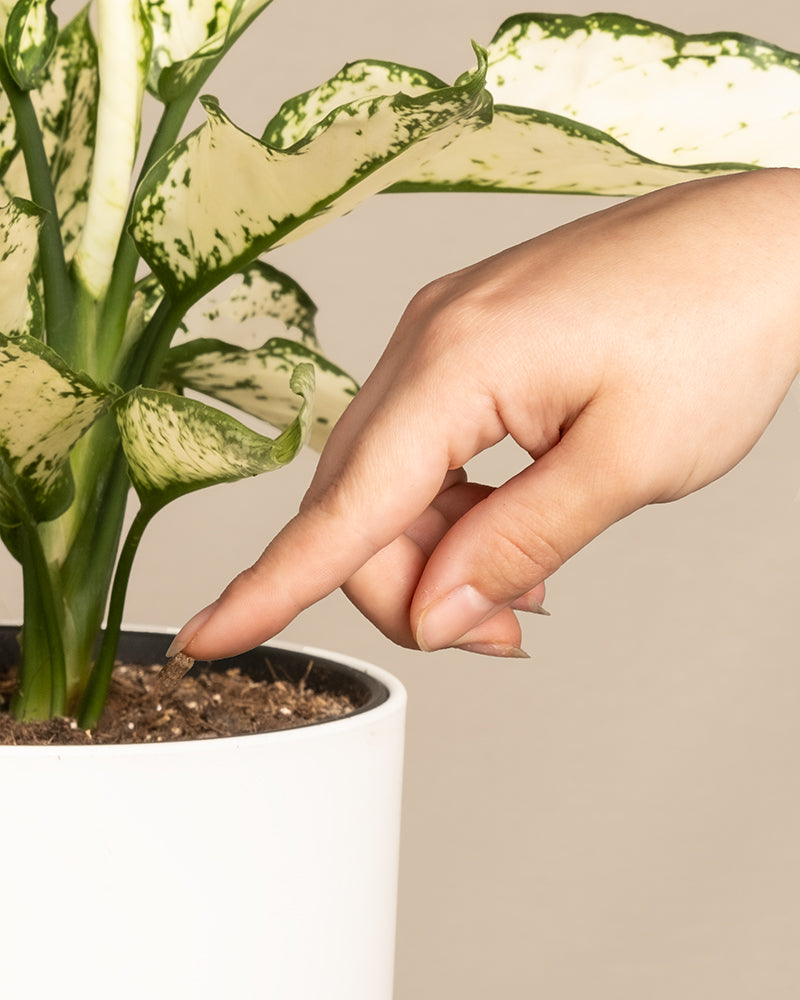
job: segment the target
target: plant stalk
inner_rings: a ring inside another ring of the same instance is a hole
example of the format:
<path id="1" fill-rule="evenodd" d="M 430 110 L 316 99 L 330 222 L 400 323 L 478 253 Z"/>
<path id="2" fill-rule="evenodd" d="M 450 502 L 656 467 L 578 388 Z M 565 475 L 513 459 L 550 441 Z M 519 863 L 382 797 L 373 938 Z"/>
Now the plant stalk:
<path id="1" fill-rule="evenodd" d="M 52 578 L 36 527 L 33 523 L 22 525 L 19 535 L 23 572 L 24 611 L 21 644 L 21 663 L 17 690 L 12 705 L 12 714 L 19 720 L 42 718 L 66 714 L 67 704 L 66 666 L 61 623 L 63 618 L 59 613 Z"/>
<path id="2" fill-rule="evenodd" d="M 144 531 L 157 510 L 141 507 L 134 518 L 121 550 L 110 597 L 107 621 L 100 649 L 89 679 L 78 714 L 78 722 L 83 728 L 90 729 L 97 725 L 103 710 L 114 666 L 124 610 L 126 592 L 135 555 Z"/>

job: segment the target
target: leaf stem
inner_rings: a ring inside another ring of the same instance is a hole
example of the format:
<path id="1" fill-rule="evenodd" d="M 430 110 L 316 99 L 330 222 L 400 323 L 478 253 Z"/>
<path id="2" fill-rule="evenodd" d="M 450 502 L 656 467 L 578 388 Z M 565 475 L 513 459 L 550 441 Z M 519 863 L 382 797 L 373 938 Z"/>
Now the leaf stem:
<path id="1" fill-rule="evenodd" d="M 78 721 L 82 728 L 90 729 L 97 725 L 103 710 L 114 666 L 124 610 L 125 598 L 134 558 L 145 529 L 158 509 L 141 507 L 135 516 L 121 549 L 110 597 L 108 616 L 101 646 L 86 688 L 78 714 Z"/>
<path id="2" fill-rule="evenodd" d="M 41 226 L 39 238 L 41 266 L 45 298 L 47 343 L 68 361 L 72 336 L 72 288 L 65 257 L 54 190 L 41 130 L 30 94 L 18 87 L 8 71 L 4 56 L 0 56 L 0 84 L 8 97 L 17 125 L 19 140 L 26 166 L 32 200 L 47 213 Z"/>
<path id="3" fill-rule="evenodd" d="M 17 719 L 45 718 L 66 713 L 66 665 L 61 626 L 52 579 L 36 527 L 33 523 L 22 524 L 19 534 L 20 550 L 23 573 L 24 612 L 21 644 L 22 654 L 19 681 L 11 711 Z"/>

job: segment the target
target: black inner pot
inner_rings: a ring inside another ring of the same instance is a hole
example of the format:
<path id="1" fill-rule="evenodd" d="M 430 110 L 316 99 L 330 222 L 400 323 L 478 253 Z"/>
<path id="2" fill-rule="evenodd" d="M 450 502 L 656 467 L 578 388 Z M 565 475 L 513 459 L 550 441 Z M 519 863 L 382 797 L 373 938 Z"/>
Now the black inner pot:
<path id="1" fill-rule="evenodd" d="M 388 688 L 379 680 L 354 668 L 331 659 L 295 650 L 290 650 L 264 645 L 231 658 L 214 661 L 207 665 L 208 669 L 220 671 L 235 667 L 254 679 L 261 680 L 277 678 L 299 683 L 307 673 L 309 662 L 313 660 L 313 668 L 308 683 L 313 690 L 346 695 L 357 708 L 350 715 L 360 714 L 385 702 L 389 696 Z M 165 651 L 170 641 L 170 635 L 156 632 L 126 630 L 122 633 L 118 650 L 118 659 L 134 664 L 146 665 L 165 661 Z M 17 626 L 0 626 L 0 662 L 15 663 L 18 657 L 17 634 L 19 630 Z"/>

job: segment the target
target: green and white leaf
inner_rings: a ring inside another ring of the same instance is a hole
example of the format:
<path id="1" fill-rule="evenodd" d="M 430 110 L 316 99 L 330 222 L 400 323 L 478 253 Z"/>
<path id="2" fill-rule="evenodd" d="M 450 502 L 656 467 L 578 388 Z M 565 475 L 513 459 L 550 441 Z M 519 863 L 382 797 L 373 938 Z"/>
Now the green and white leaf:
<path id="1" fill-rule="evenodd" d="M 516 16 L 503 24 L 489 47 L 487 85 L 495 100 L 495 120 L 487 130 L 466 136 L 406 179 L 396 190 L 431 189 L 553 191 L 628 195 L 699 176 L 758 167 L 800 164 L 800 56 L 777 47 L 739 35 L 686 35 L 623 15 L 599 14 L 587 16 L 535 14 Z"/>
<path id="2" fill-rule="evenodd" d="M 266 127 L 261 140 L 278 148 L 285 149 L 298 143 L 327 116 L 343 105 L 370 97 L 401 92 L 409 96 L 419 96 L 447 88 L 447 84 L 425 71 L 389 62 L 373 60 L 362 60 L 345 65 L 335 76 L 322 84 L 286 101 Z"/>
<path id="3" fill-rule="evenodd" d="M 246 28 L 272 0 L 142 0 L 146 15 L 152 27 L 153 43 L 152 59 L 147 85 L 151 92 L 165 102 L 173 100 L 186 90 L 201 83 Z"/>
<path id="4" fill-rule="evenodd" d="M 5 33 L 9 17 L 17 1 L 18 0 L 0 0 L 0 38 L 5 38 Z"/>
<path id="5" fill-rule="evenodd" d="M 485 125 L 491 115 L 491 102 L 483 88 L 485 59 L 479 52 L 479 68 L 454 86 L 413 97 L 395 93 L 352 101 L 329 114 L 302 139 L 287 149 L 278 149 L 241 131 L 225 116 L 214 99 L 204 100 L 209 121 L 180 143 L 152 168 L 136 193 L 132 231 L 140 251 L 171 295 L 192 301 L 270 247 L 294 239 L 353 209 L 358 203 L 408 174 L 412 164 L 425 160 L 466 131 Z"/>
<path id="6" fill-rule="evenodd" d="M 52 9 L 53 0 L 20 0 L 10 12 L 6 22 L 4 36 L 4 48 L 7 66 L 14 80 L 21 89 L 29 90 L 36 86 L 53 52 L 58 34 L 58 20 Z"/>
<path id="7" fill-rule="evenodd" d="M 288 463 L 297 453 L 308 435 L 314 383 L 313 365 L 299 365 L 291 376 L 291 390 L 301 398 L 299 411 L 292 423 L 275 440 L 258 434 L 232 417 L 197 400 L 140 387 L 123 396 L 114 407 L 131 480 L 144 506 L 154 511 L 177 497 L 214 484 L 229 482 L 275 469 Z"/>
<path id="8" fill-rule="evenodd" d="M 44 147 L 50 165 L 65 252 L 70 259 L 85 220 L 96 133 L 98 87 L 97 48 L 88 18 L 88 10 L 83 10 L 64 28 L 38 88 L 31 95 L 42 131 Z M 16 142 L 14 118 L 3 94 L 0 98 L 0 172 L 5 190 L 12 195 L 25 198 L 30 196 L 24 160 Z"/>
<path id="9" fill-rule="evenodd" d="M 189 309 L 172 341 L 173 346 L 214 333 L 241 348 L 259 348 L 272 334 L 297 339 L 314 349 L 319 349 L 315 331 L 316 306 L 301 286 L 288 275 L 262 261 L 255 261 L 227 280 Z M 132 345 L 155 313 L 163 298 L 163 287 L 155 275 L 149 275 L 136 284 L 128 314 L 122 352 Z"/>
<path id="10" fill-rule="evenodd" d="M 133 172 L 139 141 L 142 99 L 149 66 L 152 40 L 149 22 L 145 19 L 139 0 L 98 0 L 98 53 L 100 84 L 97 124 L 96 151 L 89 190 L 86 221 L 74 259 L 76 271 L 90 294 L 99 299 L 108 286 L 120 236 L 126 220 Z"/>
<path id="11" fill-rule="evenodd" d="M 296 418 L 300 403 L 289 387 L 289 377 L 299 364 L 312 364 L 316 372 L 309 445 L 317 451 L 322 449 L 333 427 L 358 390 L 358 383 L 318 352 L 303 344 L 282 338 L 273 338 L 256 350 L 247 350 L 218 340 L 200 339 L 173 348 L 164 369 L 164 378 L 176 388 L 191 389 L 233 406 L 278 428 L 285 428 Z"/>
<path id="12" fill-rule="evenodd" d="M 71 371 L 54 352 L 37 340 L 26 336 L 13 339 L 0 334 L 0 523 L 12 526 L 27 516 L 37 520 L 50 520 L 60 515 L 69 506 L 73 492 L 68 456 L 74 444 L 107 408 L 109 396 L 90 380 Z"/>
<path id="13" fill-rule="evenodd" d="M 148 323 L 155 313 L 163 298 L 164 292 L 163 287 L 158 279 L 151 274 L 138 281 L 135 286 L 127 314 L 123 341 L 119 351 L 122 356 L 127 355 L 134 346 Z"/>
<path id="14" fill-rule="evenodd" d="M 245 348 L 259 348 L 271 334 L 298 339 L 314 349 L 319 349 L 315 328 L 317 307 L 302 287 L 288 275 L 263 261 L 257 260 L 224 282 L 192 307 L 184 317 L 184 334 L 173 338 L 173 345 L 189 338 L 213 335 Z"/>
<path id="15" fill-rule="evenodd" d="M 15 199 L 0 208 L 0 305 L 0 332 L 9 337 L 18 337 L 23 334 L 37 334 L 41 323 L 41 306 L 33 273 L 37 256 L 37 243 L 42 214 L 36 206 L 21 199 Z"/>

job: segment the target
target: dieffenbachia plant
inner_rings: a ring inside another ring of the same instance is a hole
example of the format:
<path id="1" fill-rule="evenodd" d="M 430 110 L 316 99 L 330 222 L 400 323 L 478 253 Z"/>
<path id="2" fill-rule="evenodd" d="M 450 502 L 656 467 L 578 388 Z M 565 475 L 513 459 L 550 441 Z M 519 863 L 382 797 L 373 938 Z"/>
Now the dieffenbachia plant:
<path id="1" fill-rule="evenodd" d="M 0 231 L 0 536 L 22 567 L 25 606 L 19 686 L 12 708 L 20 718 L 77 711 L 85 727 L 98 719 L 112 668 L 131 562 L 144 527 L 165 504 L 194 490 L 283 466 L 307 440 L 318 448 L 358 386 L 322 353 L 315 332 L 315 306 L 298 284 L 263 260 L 269 249 L 308 233 L 380 191 L 524 191 L 631 195 L 698 176 L 792 163 L 800 150 L 800 60 L 794 54 L 742 36 L 686 36 L 621 15 L 525 15 L 508 20 L 485 50 L 475 45 L 476 67 L 449 85 L 422 70 L 379 61 L 353 62 L 324 84 L 285 103 L 258 137 L 239 129 L 212 97 L 202 97 L 207 122 L 183 136 L 184 121 L 217 64 L 270 0 L 103 0 L 60 27 L 51 0 L 0 0 Z M 143 102 L 161 107 L 148 148 L 139 148 Z M 217 400 L 266 422 L 275 430 L 260 434 L 215 406 Z M 131 485 L 138 496 L 138 511 L 124 540 L 123 517 Z M 253 343 L 236 342 L 243 327 L 281 332 Z M 99 652 L 94 650 L 104 614 L 109 617 Z"/>

